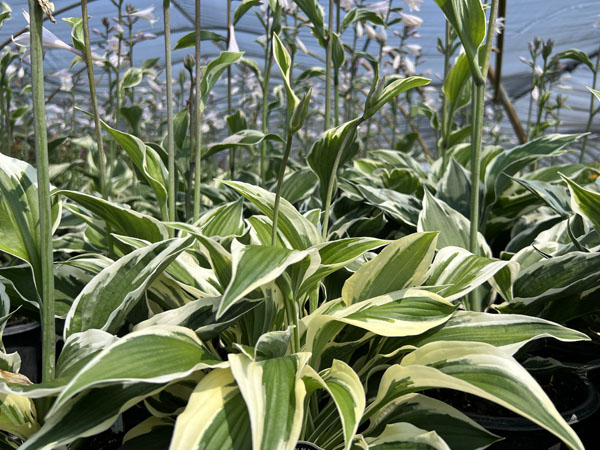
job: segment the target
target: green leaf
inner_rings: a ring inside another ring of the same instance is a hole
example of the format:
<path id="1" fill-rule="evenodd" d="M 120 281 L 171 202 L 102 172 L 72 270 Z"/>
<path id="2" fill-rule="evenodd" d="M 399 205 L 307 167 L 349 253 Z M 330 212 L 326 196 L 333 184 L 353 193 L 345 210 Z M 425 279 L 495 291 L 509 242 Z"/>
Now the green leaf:
<path id="1" fill-rule="evenodd" d="M 195 47 L 196 34 L 194 30 L 193 32 L 188 33 L 179 39 L 176 44 L 173 50 L 183 49 L 184 48 Z M 201 30 L 201 40 L 204 41 L 222 42 L 226 42 L 226 38 L 220 34 L 207 30 Z"/>
<path id="2" fill-rule="evenodd" d="M 296 108 L 300 102 L 300 99 L 296 96 L 290 83 L 290 77 L 292 60 L 287 50 L 277 34 L 273 32 L 273 56 L 281 72 L 287 96 L 287 101 L 288 117 L 291 117 L 292 113 Z"/>
<path id="3" fill-rule="evenodd" d="M 362 119 L 358 118 L 331 129 L 326 130 L 312 146 L 307 159 L 309 165 L 319 178 L 319 185 L 322 204 L 325 204 L 328 184 L 333 168 L 337 153 L 342 144 L 346 140 L 346 144 L 340 159 L 338 169 L 340 168 L 354 156 L 359 152 L 359 146 L 356 141 L 358 133 L 356 128 Z M 351 133 L 349 137 L 346 136 Z"/>
<path id="4" fill-rule="evenodd" d="M 365 409 L 366 402 L 365 398 L 365 394 L 361 380 L 353 369 L 345 363 L 338 360 L 334 360 L 331 368 L 322 371 L 317 375 L 308 365 L 303 374 L 304 381 L 315 382 L 321 387 L 327 391 L 334 401 L 342 424 L 345 443 L 344 450 L 350 449 Z"/>
<path id="5" fill-rule="evenodd" d="M 309 169 L 302 169 L 294 171 L 285 178 L 281 190 L 281 196 L 291 203 L 295 203 L 307 197 L 314 188 L 318 180 L 313 171 Z"/>
<path id="6" fill-rule="evenodd" d="M 94 196 L 75 191 L 62 190 L 57 193 L 70 199 L 98 216 L 110 224 L 111 230 L 117 234 L 139 238 L 151 242 L 157 242 L 167 238 L 168 234 L 164 225 L 152 216 L 146 215 L 125 207 L 117 203 L 104 200 Z"/>
<path id="7" fill-rule="evenodd" d="M 164 218 L 168 217 L 167 210 L 167 188 L 168 172 L 158 153 L 135 136 L 122 132 L 111 127 L 101 120 L 101 125 L 127 153 L 136 167 L 143 175 L 146 181 L 153 191 L 156 196 L 161 213 Z"/>
<path id="8" fill-rule="evenodd" d="M 56 378 L 69 379 L 73 377 L 92 359 L 100 352 L 117 341 L 118 337 L 104 331 L 96 329 L 90 329 L 83 332 L 70 335 L 66 341 L 58 359 L 56 366 Z"/>
<path id="9" fill-rule="evenodd" d="M 316 36 L 321 39 L 325 39 L 324 26 L 324 12 L 322 7 L 317 0 L 294 0 L 297 6 L 305 13 L 309 20 L 309 22 L 312 26 Z"/>
<path id="10" fill-rule="evenodd" d="M 584 64 L 593 72 L 595 71 L 594 66 L 588 55 L 583 51 L 576 49 L 570 49 L 559 52 L 555 57 L 559 59 L 570 59 Z"/>
<path id="11" fill-rule="evenodd" d="M 600 91 L 594 89 L 589 87 L 586 88 L 595 96 L 598 101 L 600 101 Z"/>
<path id="12" fill-rule="evenodd" d="M 478 73 L 481 77 L 481 71 L 479 67 L 478 51 L 484 39 L 486 32 L 486 19 L 481 0 L 435 0 L 437 5 L 441 8 L 447 20 L 452 26 L 459 37 L 460 41 L 464 48 L 473 74 Z"/>
<path id="13" fill-rule="evenodd" d="M 507 314 L 495 314 L 467 311 L 458 311 L 442 327 L 434 331 L 412 339 L 411 344 L 419 346 L 436 341 L 472 341 L 488 343 L 502 349 L 510 354 L 514 354 L 524 345 L 536 339 L 552 337 L 561 341 L 570 342 L 589 340 L 588 336 L 578 331 L 567 328 L 547 320 L 531 316 Z"/>
<path id="14" fill-rule="evenodd" d="M 36 169 L 25 162 L 0 154 L 0 250 L 18 258 L 30 265 L 34 274 L 34 281 L 38 291 L 42 289 L 42 281 L 40 247 L 40 219 Z M 55 198 L 52 205 L 53 231 L 57 228 L 60 221 L 61 212 L 61 202 Z"/>
<path id="15" fill-rule="evenodd" d="M 143 78 L 144 72 L 141 68 L 133 67 L 127 70 L 123 76 L 120 83 L 120 88 L 121 90 L 134 87 L 140 84 Z"/>
<path id="16" fill-rule="evenodd" d="M 65 337 L 77 332 L 93 328 L 97 328 L 116 333 L 125 322 L 128 314 L 143 294 L 145 290 L 160 273 L 186 248 L 192 243 L 192 238 L 178 238 L 158 242 L 136 250 L 124 256 L 103 270 L 90 281 L 75 300 L 67 316 L 65 327 Z"/>
<path id="17" fill-rule="evenodd" d="M 358 184 L 356 188 L 368 204 L 372 205 L 385 212 L 395 220 L 401 223 L 405 223 L 412 227 L 416 227 L 422 204 L 415 196 L 405 194 L 389 189 L 379 188 Z"/>
<path id="18" fill-rule="evenodd" d="M 299 250 L 303 250 L 322 242 L 322 238 L 320 233 L 316 226 L 297 211 L 292 204 L 282 198 L 279 207 L 279 213 L 278 228 L 293 248 Z M 221 181 L 225 184 L 238 192 L 257 207 L 272 220 L 275 198 L 274 194 L 256 186 L 241 182 L 229 181 Z"/>
<path id="19" fill-rule="evenodd" d="M 186 136 L 188 131 L 190 118 L 189 111 L 188 109 L 183 109 L 176 114 L 173 120 L 174 128 L 174 140 L 175 144 L 179 149 L 183 149 Z"/>
<path id="20" fill-rule="evenodd" d="M 529 419 L 557 436 L 573 449 L 583 449 L 581 442 L 575 433 L 561 416 L 543 390 L 526 370 L 506 352 L 488 344 L 472 342 L 459 343 L 442 341 L 426 344 L 404 357 L 400 365 L 395 365 L 386 370 L 381 380 L 378 395 L 366 414 L 373 413 L 385 406 L 391 400 L 405 394 L 431 388 L 444 388 L 455 389 L 485 398 Z"/>
<path id="21" fill-rule="evenodd" d="M 346 29 L 347 27 L 357 22 L 363 23 L 368 21 L 375 25 L 385 26 L 384 22 L 381 16 L 374 11 L 370 10 L 366 8 L 352 8 L 344 17 L 340 31 L 342 34 Z"/>
<path id="22" fill-rule="evenodd" d="M 222 205 L 204 214 L 200 219 L 200 227 L 203 234 L 208 237 L 219 236 L 219 237 L 240 236 L 244 232 L 243 211 L 243 200 L 240 198 L 239 200 Z"/>
<path id="23" fill-rule="evenodd" d="M 435 231 L 439 232 L 437 244 L 437 248 L 440 249 L 444 247 L 453 246 L 461 247 L 465 249 L 469 249 L 469 240 L 470 224 L 469 220 L 457 211 L 453 209 L 444 202 L 435 198 L 426 190 L 423 200 L 423 208 L 419 216 L 417 227 L 417 231 Z M 481 254 L 486 256 L 491 255 L 491 251 L 483 236 L 478 232 L 478 238 Z"/>
<path id="24" fill-rule="evenodd" d="M 584 188 L 565 176 L 561 175 L 562 179 L 567 183 L 571 197 L 570 202 L 571 209 L 575 212 L 590 220 L 597 232 L 600 232 L 600 194 Z"/>
<path id="25" fill-rule="evenodd" d="M 530 164 L 544 157 L 557 156 L 565 152 L 565 148 L 571 145 L 583 136 L 583 134 L 564 135 L 558 134 L 552 134 L 543 136 L 508 150 L 501 152 L 491 160 L 485 169 L 484 181 L 486 187 L 484 200 L 485 214 L 488 214 L 493 204 L 497 202 L 503 192 L 510 183 L 510 177 L 526 167 Z"/>
<path id="26" fill-rule="evenodd" d="M 220 53 L 220 55 L 209 63 L 204 72 L 200 86 L 200 91 L 201 99 L 200 108 L 202 111 L 205 109 L 208 99 L 209 94 L 225 69 L 240 59 L 244 52 L 233 52 L 225 51 Z"/>
<path id="27" fill-rule="evenodd" d="M 433 263 L 428 270 L 425 286 L 447 286 L 436 292 L 447 300 L 452 301 L 457 300 L 492 278 L 501 270 L 511 264 L 516 265 L 518 270 L 518 264 L 510 261 L 503 261 L 487 257 L 475 255 L 460 247 L 449 246 L 441 249 L 437 254 Z"/>
<path id="28" fill-rule="evenodd" d="M 300 378 L 302 370 L 310 358 L 310 354 L 301 353 L 288 356 L 255 362 L 243 354 L 229 354 L 229 359 L 231 370 L 245 401 L 249 413 L 252 432 L 252 449 L 257 450 L 293 450 L 300 436 L 304 414 L 304 399 L 306 392 L 303 382 Z"/>
<path id="29" fill-rule="evenodd" d="M 417 427 L 409 423 L 394 423 L 386 426 L 383 432 L 377 437 L 365 439 L 369 450 L 407 449 L 450 450 L 450 448 L 442 438 L 434 431 L 427 431 Z"/>
<path id="30" fill-rule="evenodd" d="M 451 157 L 449 164 L 438 184 L 436 197 L 446 203 L 452 208 L 467 218 L 470 218 L 470 200 L 472 188 L 471 189 L 470 173 L 453 158 Z"/>
<path id="31" fill-rule="evenodd" d="M 112 385 L 88 390 L 66 401 L 52 415 L 48 415 L 42 428 L 32 438 L 27 440 L 20 448 L 24 449 L 51 450 L 63 445 L 67 445 L 79 438 L 98 434 L 108 429 L 116 421 L 120 414 L 146 397 L 155 393 L 162 389 L 161 385 L 150 383 L 140 382 L 136 383 Z"/>
<path id="32" fill-rule="evenodd" d="M 243 0 L 241 4 L 237 7 L 234 13 L 233 25 L 236 25 L 246 13 L 250 9 L 255 6 L 261 3 L 261 0 Z"/>
<path id="33" fill-rule="evenodd" d="M 395 241 L 385 247 L 380 254 L 360 267 L 345 283 L 342 290 L 342 299 L 347 306 L 366 300 L 406 288 L 420 285 L 425 281 L 427 270 L 432 262 L 437 240 L 437 233 L 415 233 Z"/>
<path id="34" fill-rule="evenodd" d="M 426 431 L 435 431 L 453 449 L 482 449 L 502 438 L 489 432 L 480 425 L 461 412 L 444 402 L 419 394 L 408 394 L 395 399 L 381 409 L 370 418 L 369 429 L 363 433 L 369 435 L 380 433 L 385 428 L 386 424 L 404 422 L 410 423 Z"/>
<path id="35" fill-rule="evenodd" d="M 369 95 L 366 100 L 365 109 L 363 116 L 364 119 L 368 119 L 374 115 L 388 102 L 397 96 L 401 93 L 413 88 L 427 85 L 432 80 L 415 76 L 404 78 L 397 76 L 388 76 L 380 82 L 385 86 L 375 95 Z"/>
<path id="36" fill-rule="evenodd" d="M 223 150 L 236 147 L 252 147 L 259 144 L 265 140 L 270 140 L 282 143 L 284 142 L 280 136 L 271 133 L 265 134 L 257 130 L 246 129 L 237 132 L 229 136 L 220 142 L 210 144 L 206 147 L 206 151 L 202 155 L 203 159 L 213 155 Z"/>
<path id="37" fill-rule="evenodd" d="M 214 369 L 200 381 L 191 396 L 184 411 L 177 417 L 170 450 L 190 449 L 219 450 L 251 450 L 252 446 L 250 425 L 250 421 L 245 403 L 240 391 L 236 385 L 230 369 Z"/>
<path id="38" fill-rule="evenodd" d="M 232 245 L 232 262 L 233 268 L 231 281 L 225 291 L 217 315 L 218 319 L 236 302 L 246 295 L 258 288 L 274 280 L 282 274 L 288 266 L 298 262 L 307 256 L 307 252 L 267 246 L 244 246 L 234 241 Z"/>
<path id="39" fill-rule="evenodd" d="M 566 218 L 572 213 L 571 209 L 569 205 L 569 199 L 566 191 L 563 186 L 548 182 L 537 180 L 533 180 L 521 178 L 512 178 L 517 182 L 537 197 L 544 201 L 546 204 L 560 215 Z"/>
<path id="40" fill-rule="evenodd" d="M 145 383 L 164 384 L 187 377 L 196 370 L 219 367 L 225 367 L 226 363 L 218 360 L 205 348 L 193 331 L 180 327 L 163 325 L 132 332 L 105 349 L 91 360 L 64 388 L 57 398 L 48 414 L 50 418 L 73 396 L 90 388 L 115 384 L 140 382 Z"/>
<path id="41" fill-rule="evenodd" d="M 453 118 L 454 112 L 468 104 L 470 96 L 465 96 L 464 91 L 469 89 L 469 83 L 471 75 L 467 54 L 463 53 L 457 57 L 456 61 L 450 70 L 443 84 L 443 92 L 447 99 L 449 106 L 449 119 Z"/>

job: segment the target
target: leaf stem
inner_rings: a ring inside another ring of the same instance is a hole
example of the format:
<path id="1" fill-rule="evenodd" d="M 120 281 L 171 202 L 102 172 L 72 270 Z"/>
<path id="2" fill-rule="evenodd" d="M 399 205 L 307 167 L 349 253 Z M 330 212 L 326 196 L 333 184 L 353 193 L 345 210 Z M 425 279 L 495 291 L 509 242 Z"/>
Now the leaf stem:
<path id="1" fill-rule="evenodd" d="M 288 129 L 286 144 L 281 164 L 277 183 L 276 192 L 276 196 L 274 206 L 273 220 L 272 235 L 271 245 L 276 246 L 277 239 L 278 219 L 279 208 L 281 196 L 281 190 L 286 167 L 287 163 L 290 153 L 292 145 L 293 137 L 294 135 Z"/>
<path id="2" fill-rule="evenodd" d="M 43 381 L 49 381 L 55 378 L 55 321 L 54 276 L 52 236 L 52 219 L 47 139 L 45 113 L 44 83 L 42 41 L 42 10 L 36 0 L 29 0 L 31 53 L 31 59 L 33 104 L 38 190 L 40 221 L 40 244 L 41 280 L 36 279 L 38 291 L 41 297 L 42 341 L 42 375 Z"/>
<path id="3" fill-rule="evenodd" d="M 325 112 L 324 129 L 327 130 L 330 128 L 331 120 L 331 105 L 332 83 L 332 61 L 333 41 L 334 7 L 334 0 L 329 0 L 328 21 L 328 31 L 326 53 L 326 80 L 325 103 Z"/>
<path id="4" fill-rule="evenodd" d="M 232 114 L 232 70 L 230 64 L 227 68 L 227 114 L 230 115 Z M 235 166 L 236 150 L 235 146 L 230 149 L 229 154 L 229 160 L 230 176 L 231 180 L 234 180 L 235 172 Z M 227 34 L 228 46 L 230 42 L 232 37 L 231 28 L 232 23 L 231 20 L 231 4 L 232 0 L 227 0 Z"/>
<path id="5" fill-rule="evenodd" d="M 263 77 L 263 81 L 262 92 L 263 96 L 262 101 L 262 132 L 266 135 L 268 131 L 267 121 L 268 119 L 268 99 L 270 75 L 272 64 L 272 47 L 271 43 L 272 37 L 272 27 L 269 22 L 271 11 L 270 7 L 267 7 L 267 15 L 266 22 L 267 26 L 266 35 L 265 62 Z M 261 183 L 265 187 L 267 175 L 267 141 L 263 140 L 261 148 L 261 158 L 260 163 Z"/>

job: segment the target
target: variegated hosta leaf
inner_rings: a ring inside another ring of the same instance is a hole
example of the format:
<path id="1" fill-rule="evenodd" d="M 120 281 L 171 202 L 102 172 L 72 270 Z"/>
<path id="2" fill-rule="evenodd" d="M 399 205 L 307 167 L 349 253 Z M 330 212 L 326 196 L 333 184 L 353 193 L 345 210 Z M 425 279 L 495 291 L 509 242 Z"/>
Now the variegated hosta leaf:
<path id="1" fill-rule="evenodd" d="M 499 198 L 510 182 L 510 177 L 514 175 L 530 164 L 544 157 L 556 156 L 565 152 L 565 148 L 573 144 L 584 135 L 582 134 L 565 135 L 559 134 L 552 134 L 543 136 L 497 154 L 486 167 L 483 179 L 486 187 L 483 205 L 485 208 L 484 218 L 486 216 L 493 205 Z"/>
<path id="2" fill-rule="evenodd" d="M 303 271 L 302 280 L 296 294 L 298 298 L 317 287 L 320 282 L 327 276 L 339 269 L 345 267 L 367 251 L 380 247 L 390 242 L 372 238 L 348 238 L 327 242 L 313 247 L 316 253 L 311 252 L 310 257 L 307 261 L 308 267 Z M 299 267 L 299 272 L 303 269 Z"/>
<path id="3" fill-rule="evenodd" d="M 349 450 L 351 446 L 362 417 L 366 405 L 365 394 L 361 380 L 353 369 L 345 363 L 338 360 L 334 360 L 331 368 L 323 370 L 318 375 L 310 366 L 306 366 L 302 376 L 309 392 L 313 389 L 320 388 L 325 389 L 334 400 L 342 424 L 345 443 L 344 449 Z"/>
<path id="4" fill-rule="evenodd" d="M 57 362 L 56 378 L 69 380 L 76 374 L 93 358 L 101 351 L 107 347 L 118 341 L 118 337 L 104 331 L 95 329 L 91 329 L 80 333 L 75 333 L 69 336 L 64 345 Z"/>
<path id="5" fill-rule="evenodd" d="M 566 177 L 561 175 L 561 176 L 568 186 L 571 196 L 570 205 L 571 203 L 571 209 L 590 220 L 594 226 L 595 230 L 600 232 L 600 193 L 594 192 L 579 186 L 578 184 Z"/>
<path id="6" fill-rule="evenodd" d="M 135 136 L 120 131 L 111 127 L 101 120 L 101 125 L 127 153 L 140 173 L 144 176 L 145 180 L 154 192 L 163 218 L 167 218 L 167 194 L 168 174 L 167 169 L 159 155 L 153 148 L 147 145 Z"/>
<path id="7" fill-rule="evenodd" d="M 169 450 L 252 450 L 252 443 L 249 417 L 247 408 L 241 393 L 237 386 L 230 369 L 215 369 L 201 380 L 192 394 L 183 413 L 178 416 Z"/>
<path id="8" fill-rule="evenodd" d="M 303 250 L 322 242 L 322 238 L 316 226 L 297 211 L 292 204 L 282 198 L 279 207 L 278 228 L 293 248 L 299 250 Z M 222 181 L 243 196 L 258 208 L 272 220 L 275 198 L 275 194 L 256 186 L 241 182 L 227 181 Z"/>
<path id="9" fill-rule="evenodd" d="M 128 431 L 123 438 L 123 444 L 119 450 L 133 450 L 142 448 L 147 449 L 154 448 L 167 449 L 170 443 L 172 436 L 174 424 L 174 420 L 170 418 L 157 417 L 151 416 Z"/>
<path id="10" fill-rule="evenodd" d="M 416 226 L 421 206 L 421 202 L 414 196 L 401 193 L 391 189 L 379 188 L 359 184 L 355 186 L 367 203 L 374 206 L 383 211 L 400 223 L 406 223 L 412 227 Z"/>
<path id="11" fill-rule="evenodd" d="M 304 415 L 304 399 L 306 391 L 304 383 L 300 377 L 302 372 L 310 357 L 310 353 L 300 353 L 283 357 L 264 360 L 256 362 L 243 354 L 229 354 L 229 359 L 231 370 L 248 409 L 252 432 L 252 449 L 257 450 L 293 450 L 300 436 Z"/>
<path id="12" fill-rule="evenodd" d="M 236 201 L 220 206 L 208 212 L 201 217 L 199 225 L 204 236 L 211 237 L 216 236 L 220 237 L 239 236 L 244 233 L 243 210 L 243 199 L 241 198 Z"/>
<path id="13" fill-rule="evenodd" d="M 342 290 L 342 299 L 347 306 L 392 292 L 422 284 L 426 277 L 426 272 L 432 261 L 437 241 L 437 233 L 415 233 L 400 239 L 390 244 L 377 256 L 360 267 L 345 283 Z"/>
<path id="14" fill-rule="evenodd" d="M 512 178 L 529 191 L 542 200 L 559 215 L 566 217 L 570 215 L 572 209 L 569 205 L 569 199 L 565 187 L 554 183 L 540 180 L 520 178 Z"/>
<path id="15" fill-rule="evenodd" d="M 111 345 L 98 354 L 73 377 L 58 396 L 49 413 L 48 417 L 61 408 L 63 404 L 77 394 L 89 388 L 107 385 L 139 382 L 144 383 L 165 384 L 185 377 L 197 370 L 216 367 L 224 367 L 227 363 L 220 361 L 207 350 L 192 330 L 178 326 L 161 325 L 132 332 Z"/>
<path id="16" fill-rule="evenodd" d="M 250 226 L 251 244 L 262 245 L 271 245 L 272 241 L 272 220 L 265 216 L 261 215 L 254 215 L 246 219 Z M 291 246 L 283 236 L 279 228 L 276 237 L 276 247 L 291 248 Z"/>
<path id="17" fill-rule="evenodd" d="M 386 425 L 401 422 L 411 423 L 417 427 L 427 431 L 434 431 L 454 450 L 463 450 L 482 449 L 501 439 L 488 431 L 480 425 L 458 410 L 444 402 L 419 394 L 414 393 L 404 395 L 395 399 L 381 409 L 370 418 L 369 428 L 363 433 L 368 436 L 378 434 L 383 431 Z"/>
<path id="18" fill-rule="evenodd" d="M 121 258 L 94 277 L 86 286 L 74 302 L 67 316 L 65 327 L 65 337 L 77 332 L 93 328 L 103 329 L 110 332 L 116 332 L 125 322 L 127 315 L 143 294 L 145 290 L 152 282 L 183 250 L 191 245 L 193 239 L 189 237 L 164 240 L 134 251 Z"/>
<path id="19" fill-rule="evenodd" d="M 306 351 L 313 352 L 313 360 L 321 355 L 323 350 L 331 341 L 334 336 L 346 325 L 350 325 L 363 329 L 381 336 L 394 337 L 415 336 L 423 333 L 446 322 L 452 315 L 456 307 L 438 295 L 430 292 L 416 289 L 405 289 L 359 302 L 347 307 L 339 307 L 341 303 L 334 304 L 330 310 L 320 309 L 304 319 L 303 323 L 306 328 Z M 329 307 L 328 303 L 322 308 Z M 312 367 L 319 367 L 314 363 Z"/>
<path id="20" fill-rule="evenodd" d="M 457 246 L 465 249 L 469 249 L 470 221 L 457 211 L 453 209 L 444 202 L 434 197 L 426 190 L 423 200 L 423 207 L 418 220 L 417 231 L 438 231 L 439 235 L 437 243 L 437 248 L 439 249 L 450 246 Z M 487 256 L 491 256 L 491 250 L 482 234 L 478 233 L 478 241 L 481 255 Z"/>
<path id="21" fill-rule="evenodd" d="M 258 302 L 245 300 L 239 301 L 232 306 L 221 318 L 217 320 L 216 316 L 218 308 L 221 302 L 221 297 L 210 297 L 196 300 L 178 308 L 170 310 L 157 314 L 135 326 L 136 331 L 152 326 L 165 324 L 182 326 L 194 330 L 199 337 L 205 341 L 214 338 L 218 333 L 232 325 L 236 321 L 243 315 L 252 309 L 255 308 Z"/>
<path id="22" fill-rule="evenodd" d="M 232 278 L 223 295 L 217 315 L 218 319 L 236 302 L 246 295 L 258 288 L 274 280 L 282 274 L 288 266 L 298 262 L 307 256 L 307 252 L 267 246 L 244 246 L 236 241 L 232 245 Z"/>
<path id="23" fill-rule="evenodd" d="M 448 286 L 437 292 L 449 301 L 457 300 L 492 278 L 501 270 L 511 264 L 517 267 L 515 269 L 518 273 L 518 263 L 498 260 L 473 254 L 461 247 L 444 247 L 437 254 L 427 274 L 427 279 L 424 284 L 428 286 Z M 502 287 L 501 293 L 512 290 L 511 279 L 498 278 Z"/>
<path id="24" fill-rule="evenodd" d="M 161 390 L 164 386 L 153 383 L 138 382 L 134 383 L 124 383 L 89 389 L 68 400 L 46 417 L 45 423 L 39 431 L 23 444 L 20 448 L 26 450 L 52 450 L 72 442 L 79 438 L 95 435 L 108 429 L 117 419 L 122 412 L 139 402 L 144 398 Z"/>
<path id="25" fill-rule="evenodd" d="M 430 450 L 450 450 L 450 448 L 442 438 L 434 431 L 429 431 L 417 427 L 409 423 L 401 422 L 387 425 L 384 430 L 379 436 L 372 438 L 364 438 L 368 446 L 368 450 L 386 450 L 390 449 L 407 450 L 417 449 Z"/>
<path id="26" fill-rule="evenodd" d="M 600 287 L 600 273 L 598 269 L 600 262 L 600 253 L 571 252 L 565 255 L 540 260 L 521 271 L 513 287 L 514 293 L 514 300 L 503 305 L 501 310 L 505 312 L 527 312 L 535 309 L 539 311 L 552 302 L 563 302 L 576 303 L 586 295 L 592 293 Z M 580 312 L 585 315 L 585 310 Z"/>
<path id="27" fill-rule="evenodd" d="M 27 439 L 39 429 L 36 407 L 31 399 L 15 394 L 0 393 L 0 430 L 7 432 L 22 439 Z M 0 378 L 7 382 L 23 385 L 31 385 L 31 382 L 24 376 L 19 374 L 8 372 L 3 370 L 0 374 Z"/>
<path id="28" fill-rule="evenodd" d="M 156 242 L 168 238 L 168 234 L 166 229 L 162 223 L 153 217 L 133 210 L 114 202 L 110 202 L 81 192 L 63 190 L 58 193 L 68 198 L 103 219 L 111 228 L 111 232 L 122 235 L 135 237 L 141 239 L 151 242 Z"/>
<path id="29" fill-rule="evenodd" d="M 232 268 L 231 255 L 221 244 L 214 239 L 204 236 L 199 228 L 189 224 L 181 223 L 169 223 L 168 226 L 189 234 L 195 238 L 199 243 L 203 253 L 208 259 L 215 274 L 223 290 L 229 283 L 231 279 Z"/>
<path id="30" fill-rule="evenodd" d="M 36 169 L 23 161 L 0 154 L 0 250 L 18 258 L 29 264 L 32 268 L 37 289 L 41 291 L 40 227 L 40 220 L 37 177 Z M 55 199 L 52 206 L 53 232 L 57 228 L 60 221 L 61 211 L 61 202 Z"/>
<path id="31" fill-rule="evenodd" d="M 575 433 L 562 417 L 540 386 L 524 368 L 505 351 L 485 343 L 467 342 L 462 343 L 441 341 L 427 344 L 415 350 L 404 357 L 400 365 L 395 365 L 386 370 L 381 380 L 377 397 L 364 414 L 369 417 L 388 405 L 390 401 L 402 395 L 430 388 L 446 388 L 458 390 L 485 398 L 529 419 L 557 436 L 573 449 L 583 449 L 583 445 Z"/>
<path id="32" fill-rule="evenodd" d="M 412 339 L 410 343 L 417 346 L 436 341 L 469 341 L 484 342 L 500 348 L 511 354 L 515 353 L 525 344 L 535 339 L 551 337 L 568 342 L 574 341 L 589 340 L 589 336 L 577 331 L 540 318 L 522 315 L 502 314 L 494 314 L 466 311 L 457 311 L 442 327 L 434 331 Z"/>

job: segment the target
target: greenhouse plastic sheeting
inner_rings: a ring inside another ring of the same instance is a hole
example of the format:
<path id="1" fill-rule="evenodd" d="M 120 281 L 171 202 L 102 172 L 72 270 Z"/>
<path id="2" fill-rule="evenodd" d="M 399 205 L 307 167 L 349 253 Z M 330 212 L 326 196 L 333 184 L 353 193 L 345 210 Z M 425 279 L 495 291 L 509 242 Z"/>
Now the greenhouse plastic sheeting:
<path id="1" fill-rule="evenodd" d="M 600 1 L 531 0 L 523 1 L 508 0 L 505 27 L 505 40 L 502 73 L 502 81 L 513 102 L 522 121 L 527 119 L 531 77 L 530 68 L 520 61 L 520 57 L 528 57 L 528 43 L 538 36 L 545 40 L 551 37 L 555 42 L 554 52 L 576 47 L 590 54 L 597 52 L 600 44 Z M 444 25 L 442 13 L 433 0 L 424 0 L 419 12 L 412 12 L 423 19 L 423 23 L 419 28 L 419 37 L 413 41 L 423 47 L 423 62 L 418 71 L 430 71 L 434 84 L 439 84 L 444 59 L 436 48 L 436 39 L 443 36 Z M 569 133 L 584 130 L 587 121 L 590 95 L 586 88 L 592 84 L 590 71 L 580 65 L 572 71 L 570 80 L 564 83 L 568 109 L 561 113 L 562 124 L 559 131 Z M 136 30 L 156 34 L 158 39 L 141 42 L 135 47 L 134 62 L 137 66 L 150 56 L 164 58 L 162 35 L 161 1 L 132 0 L 128 2 L 140 10 L 155 5 L 155 15 L 158 20 L 153 24 L 140 20 L 136 25 Z M 255 41 L 263 32 L 261 24 L 254 14 L 247 14 L 236 26 L 236 36 L 241 50 L 246 52 L 246 56 L 260 61 L 263 57 L 262 47 Z M 193 29 L 194 11 L 194 0 L 177 0 L 172 2 L 172 38 L 173 42 Z M 226 0 L 202 0 L 202 28 L 226 34 Z M 46 22 L 45 26 L 66 42 L 70 42 L 70 26 L 60 19 L 65 17 L 80 16 L 80 7 L 71 0 L 54 0 L 56 10 L 75 5 L 72 9 L 57 16 L 57 24 Z M 20 12 L 27 2 L 8 0 L 8 4 L 13 8 L 13 19 L 4 24 L 0 32 L 1 42 L 28 25 Z M 101 28 L 101 18 L 114 17 L 117 8 L 108 0 L 89 0 L 89 11 L 91 18 L 91 28 Z M 70 65 L 73 55 L 67 51 L 53 50 L 46 53 L 46 73 L 50 74 Z M 323 52 L 308 29 L 303 27 L 299 37 L 311 51 L 323 56 Z M 314 57 L 299 52 L 296 71 L 301 71 L 321 63 Z M 193 48 L 174 51 L 174 75 L 183 68 L 182 62 L 185 55 L 193 53 Z M 208 42 L 203 44 L 202 53 L 209 58 L 218 54 L 219 48 Z M 589 141 L 596 151 L 600 150 L 597 138 Z M 405 3 L 400 0 L 393 0 L 394 7 L 406 7 Z M 596 123 L 592 130 L 600 133 L 600 123 Z M 510 125 L 506 122 L 504 132 L 511 134 Z M 367 51 L 378 52 L 374 42 Z M 240 2 L 234 0 L 233 9 Z M 48 83 L 59 83 L 49 78 Z M 350 33 L 342 38 L 347 41 Z M 326 7 L 326 0 L 320 1 Z"/>

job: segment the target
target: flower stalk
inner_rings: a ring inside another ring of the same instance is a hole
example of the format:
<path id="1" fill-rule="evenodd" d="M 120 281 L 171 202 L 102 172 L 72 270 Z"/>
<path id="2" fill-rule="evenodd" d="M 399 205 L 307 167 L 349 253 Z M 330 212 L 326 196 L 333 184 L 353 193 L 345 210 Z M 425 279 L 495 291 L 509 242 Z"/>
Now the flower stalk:
<path id="1" fill-rule="evenodd" d="M 164 35 L 165 45 L 166 86 L 167 90 L 167 123 L 168 135 L 167 139 L 168 163 L 168 217 L 171 222 L 176 221 L 176 185 L 175 180 L 176 176 L 175 169 L 175 153 L 174 134 L 173 111 L 173 94 L 171 48 L 170 8 L 170 0 L 163 0 Z M 169 231 L 172 235 L 173 230 Z"/>
<path id="2" fill-rule="evenodd" d="M 40 245 L 41 279 L 36 280 L 41 298 L 42 342 L 42 377 L 44 381 L 49 381 L 55 378 L 55 315 L 52 222 L 47 138 L 46 129 L 42 42 L 42 9 L 36 0 L 29 0 L 30 28 L 33 104 L 38 190 L 40 221 Z"/>
<path id="3" fill-rule="evenodd" d="M 267 123 L 268 117 L 268 99 L 270 75 L 272 64 L 272 47 L 271 43 L 272 39 L 272 26 L 270 23 L 271 9 L 267 6 L 266 29 L 265 58 L 265 65 L 263 73 L 262 98 L 262 133 L 267 135 L 268 129 Z M 260 163 L 261 183 L 264 187 L 266 183 L 267 173 L 267 141 L 263 139 L 261 150 L 261 159 Z"/>
<path id="4" fill-rule="evenodd" d="M 325 103 L 325 111 L 324 130 L 329 130 L 331 123 L 331 104 L 332 88 L 333 82 L 332 77 L 333 61 L 332 63 L 333 43 L 334 7 L 334 0 L 329 0 L 328 23 L 328 31 L 326 53 L 326 80 Z"/>
<path id="5" fill-rule="evenodd" d="M 595 95 L 592 94 L 590 100 L 589 112 L 588 119 L 585 132 L 588 133 L 590 132 L 593 120 L 596 113 L 594 110 Z M 592 88 L 595 89 L 597 88 L 597 82 L 598 74 L 600 67 L 600 48 L 599 48 L 594 68 L 593 75 Z M 583 140 L 580 154 L 579 159 L 579 164 L 583 163 L 586 148 L 588 140 L 589 134 L 586 134 Z"/>
<path id="6" fill-rule="evenodd" d="M 195 0 L 195 61 L 196 65 L 195 74 L 195 82 L 196 90 L 194 110 L 195 116 L 195 145 L 196 149 L 195 156 L 195 173 L 193 217 L 195 222 L 199 219 L 201 206 L 201 179 L 202 171 L 201 158 L 202 136 L 202 123 L 201 94 L 200 90 L 202 74 L 200 69 L 201 51 L 201 0 Z"/>

